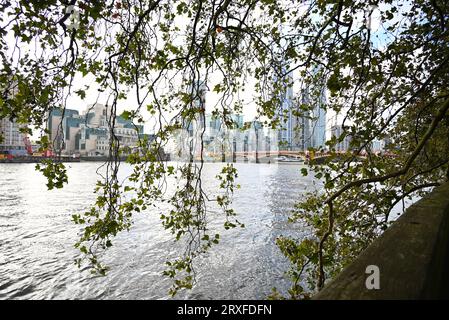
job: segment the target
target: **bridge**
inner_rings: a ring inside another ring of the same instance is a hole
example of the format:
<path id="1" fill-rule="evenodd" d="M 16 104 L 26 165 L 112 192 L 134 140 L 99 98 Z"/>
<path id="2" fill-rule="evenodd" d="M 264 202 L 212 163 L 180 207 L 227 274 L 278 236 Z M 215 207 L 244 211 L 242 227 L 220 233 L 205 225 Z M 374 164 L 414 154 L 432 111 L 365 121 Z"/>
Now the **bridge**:
<path id="1" fill-rule="evenodd" d="M 208 153 L 207 156 L 219 161 L 220 159 L 224 162 L 230 159 L 234 162 L 263 162 L 261 163 L 276 161 L 276 158 L 282 157 L 298 159 L 301 159 L 305 161 L 309 161 L 313 164 L 324 164 L 327 158 L 331 156 L 331 153 L 327 151 L 323 152 L 315 151 L 306 151 L 308 152 L 300 151 L 278 150 L 277 151 L 269 150 L 265 151 L 265 150 L 256 151 L 252 150 L 253 151 L 238 151 L 233 153 L 228 151 L 223 153 Z M 337 159 L 341 156 L 348 155 L 348 152 L 340 151 L 332 152 L 333 155 L 337 155 Z M 366 159 L 366 154 L 362 153 L 356 156 L 357 160 Z M 395 157 L 395 154 L 383 153 L 381 157 Z"/>
<path id="2" fill-rule="evenodd" d="M 289 151 L 285 150 L 273 151 L 265 151 L 261 150 L 263 151 L 239 151 L 234 153 L 238 156 L 248 156 L 255 157 L 257 152 L 258 156 L 275 157 L 284 156 L 291 157 L 297 157 L 306 158 L 307 152 L 301 151 Z M 330 154 L 326 153 L 314 152 L 313 154 L 317 157 L 322 156 L 327 156 Z"/>
<path id="3" fill-rule="evenodd" d="M 282 157 L 298 159 L 301 159 L 305 161 L 311 160 L 315 163 L 324 163 L 326 158 L 330 156 L 330 152 L 321 152 L 313 151 L 315 152 L 293 151 L 284 150 L 274 151 L 265 151 L 239 151 L 232 153 L 228 152 L 225 154 L 208 154 L 212 157 L 218 159 L 226 159 L 232 158 L 236 161 L 240 161 L 261 162 L 266 162 L 275 161 L 276 158 Z M 334 152 L 337 154 L 346 154 L 346 152 Z M 359 158 L 364 156 L 358 156 Z"/>

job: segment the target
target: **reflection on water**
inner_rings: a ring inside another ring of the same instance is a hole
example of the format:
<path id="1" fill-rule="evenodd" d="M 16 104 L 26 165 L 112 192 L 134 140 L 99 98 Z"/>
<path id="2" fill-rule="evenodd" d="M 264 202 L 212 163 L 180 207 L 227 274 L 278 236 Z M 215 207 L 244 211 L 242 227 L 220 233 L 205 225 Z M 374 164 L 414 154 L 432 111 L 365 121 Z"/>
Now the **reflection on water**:
<path id="1" fill-rule="evenodd" d="M 93 188 L 98 177 L 95 172 L 99 163 L 68 163 L 69 184 L 60 190 L 46 190 L 44 177 L 34 170 L 34 164 L 0 164 L 0 299 L 167 299 L 171 281 L 161 275 L 166 260 L 175 257 L 183 248 L 173 242 L 173 237 L 160 226 L 159 211 L 146 212 L 135 216 L 135 222 L 130 231 L 119 235 L 114 242 L 114 246 L 101 258 L 111 269 L 106 277 L 93 277 L 88 268 L 79 269 L 72 263 L 79 253 L 73 246 L 80 228 L 71 222 L 71 214 L 85 211 L 94 202 Z M 284 274 L 289 265 L 274 243 L 277 236 L 294 232 L 298 234 L 287 222 L 288 213 L 307 188 L 313 188 L 312 180 L 300 176 L 300 165 L 248 164 L 236 164 L 239 174 L 238 183 L 243 187 L 236 192 L 233 206 L 238 214 L 238 219 L 247 227 L 221 232 L 221 242 L 197 262 L 196 270 L 198 282 L 192 290 L 181 292 L 176 298 L 203 299 L 260 299 L 270 293 L 272 286 L 284 291 L 290 286 Z M 217 184 L 215 177 L 223 164 L 205 164 L 203 185 L 212 193 Z M 211 203 L 210 228 L 219 229 L 223 221 Z M 124 177 L 131 172 L 130 167 L 122 164 L 121 173 Z"/>

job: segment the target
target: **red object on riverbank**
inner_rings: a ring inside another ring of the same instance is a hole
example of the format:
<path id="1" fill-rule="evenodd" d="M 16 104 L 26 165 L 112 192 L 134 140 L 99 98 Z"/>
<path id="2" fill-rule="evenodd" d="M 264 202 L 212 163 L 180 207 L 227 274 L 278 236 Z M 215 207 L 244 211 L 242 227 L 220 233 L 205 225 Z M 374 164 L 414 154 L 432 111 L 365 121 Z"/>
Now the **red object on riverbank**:
<path id="1" fill-rule="evenodd" d="M 52 151 L 50 150 L 45 150 L 43 154 L 44 157 L 54 157 L 54 155 Z"/>

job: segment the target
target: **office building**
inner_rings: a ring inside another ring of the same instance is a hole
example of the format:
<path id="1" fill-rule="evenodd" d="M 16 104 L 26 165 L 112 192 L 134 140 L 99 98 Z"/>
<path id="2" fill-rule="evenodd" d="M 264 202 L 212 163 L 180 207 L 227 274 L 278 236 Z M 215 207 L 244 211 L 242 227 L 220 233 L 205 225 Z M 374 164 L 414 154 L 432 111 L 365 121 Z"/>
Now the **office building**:
<path id="1" fill-rule="evenodd" d="M 143 126 L 135 126 L 131 121 L 118 116 L 115 117 L 115 124 L 112 133 L 109 124 L 112 120 L 111 115 L 111 107 L 100 104 L 95 104 L 88 107 L 81 116 L 77 110 L 55 108 L 51 110 L 48 120 L 48 128 L 53 146 L 54 152 L 60 152 L 65 155 L 102 156 L 109 155 L 110 143 L 112 134 L 116 137 L 124 153 L 127 153 L 124 149 L 137 146 L 139 138 L 143 133 Z"/>
<path id="2" fill-rule="evenodd" d="M 12 156 L 23 155 L 27 155 L 26 140 L 27 138 L 25 134 L 20 132 L 20 126 L 15 120 L 11 121 L 6 118 L 2 118 L 4 119 L 0 119 L 0 153 L 14 155 Z"/>
<path id="3" fill-rule="evenodd" d="M 333 148 L 335 151 L 340 152 L 345 152 L 350 151 L 351 148 L 350 145 L 352 138 L 350 134 L 347 134 L 343 139 L 342 141 L 337 143 Z M 331 128 L 331 136 L 333 137 L 340 138 L 340 137 L 343 133 L 343 129 L 341 125 L 333 125 Z M 348 131 L 351 128 L 347 128 Z"/>
<path id="4" fill-rule="evenodd" d="M 324 89 L 322 89 L 318 98 L 318 101 L 315 102 L 312 111 L 310 128 L 311 132 L 311 147 L 315 149 L 321 149 L 325 147 L 326 137 L 326 111 L 325 106 L 326 102 L 325 97 L 325 93 Z"/>

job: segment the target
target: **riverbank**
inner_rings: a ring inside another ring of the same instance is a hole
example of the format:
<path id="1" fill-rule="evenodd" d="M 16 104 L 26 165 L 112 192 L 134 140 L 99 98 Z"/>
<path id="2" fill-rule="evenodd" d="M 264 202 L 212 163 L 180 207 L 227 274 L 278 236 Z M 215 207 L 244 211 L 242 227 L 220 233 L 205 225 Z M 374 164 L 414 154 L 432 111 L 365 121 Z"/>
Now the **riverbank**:
<path id="1" fill-rule="evenodd" d="M 51 160 L 55 162 L 106 162 L 111 159 L 107 156 L 86 157 L 84 156 L 78 157 L 70 157 L 66 156 L 56 157 L 49 157 L 27 156 L 20 156 L 22 157 L 4 158 L 0 158 L 0 163 L 40 163 L 46 160 Z M 122 162 L 126 162 L 127 156 L 122 156 L 118 159 Z M 165 157 L 162 161 L 169 161 L 169 158 Z"/>
<path id="2" fill-rule="evenodd" d="M 75 158 L 39 157 L 27 157 L 24 158 L 0 159 L 0 163 L 12 163 L 17 164 L 24 163 L 22 164 L 31 163 L 41 163 L 45 160 L 51 160 L 55 162 L 63 162 L 61 163 L 70 162 L 106 162 L 110 160 L 108 157 L 85 157 Z M 253 164 L 267 164 L 298 165 L 303 165 L 308 163 L 302 162 L 298 162 L 278 161 L 274 160 L 270 161 L 261 161 L 257 163 L 254 161 L 244 161 L 240 159 L 234 162 L 228 161 L 224 162 L 218 161 L 203 161 L 203 163 L 230 163 Z M 126 161 L 126 157 L 122 157 L 119 159 L 122 163 Z M 194 160 L 193 163 L 201 163 L 201 160 Z M 165 159 L 161 161 L 170 161 L 169 159 Z"/>
<path id="3" fill-rule="evenodd" d="M 9 158 L 0 159 L 0 163 L 16 163 L 14 164 L 21 163 L 41 163 L 46 160 L 51 160 L 55 162 L 80 162 L 80 158 L 60 157 L 61 158 L 55 157 L 40 157 L 26 156 L 24 157 L 18 157 L 7 159 Z"/>

